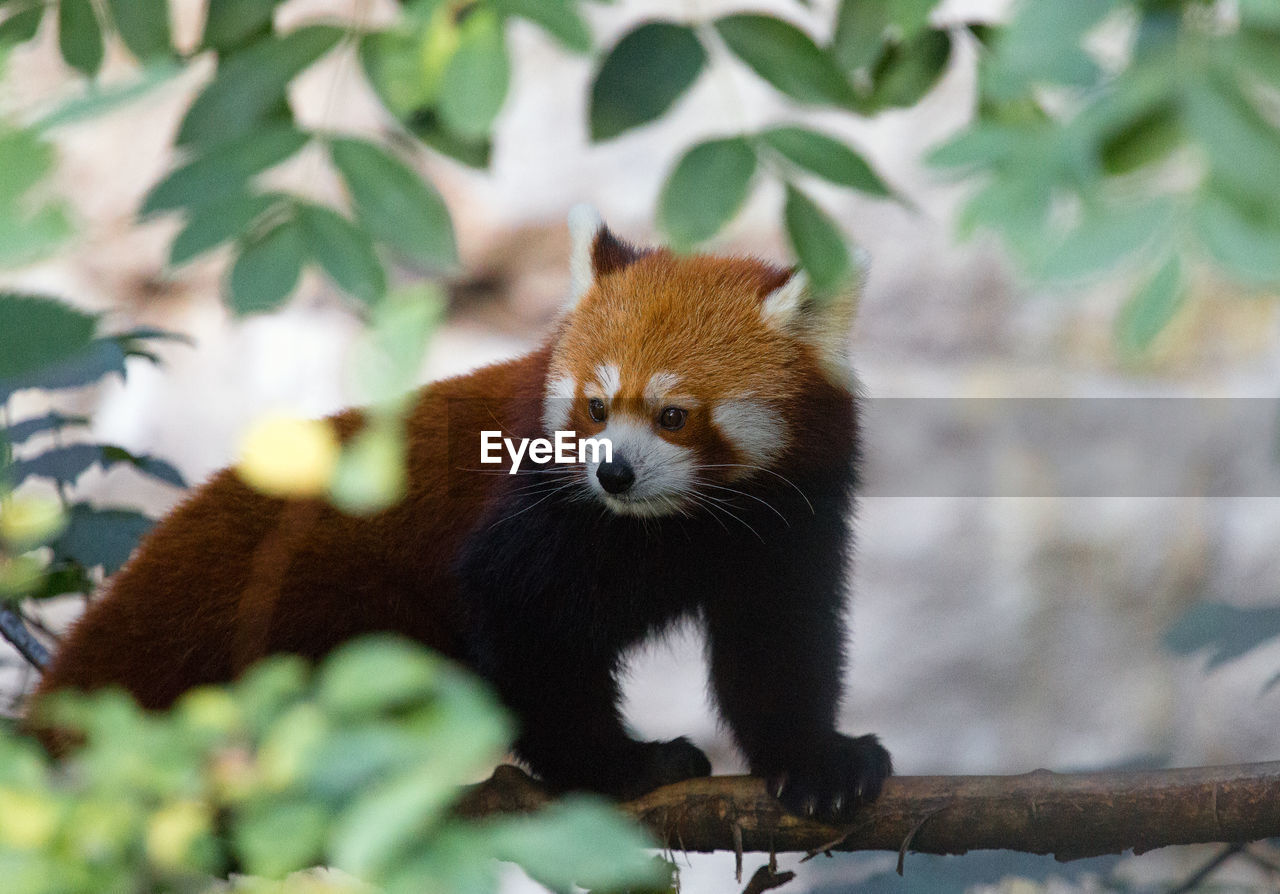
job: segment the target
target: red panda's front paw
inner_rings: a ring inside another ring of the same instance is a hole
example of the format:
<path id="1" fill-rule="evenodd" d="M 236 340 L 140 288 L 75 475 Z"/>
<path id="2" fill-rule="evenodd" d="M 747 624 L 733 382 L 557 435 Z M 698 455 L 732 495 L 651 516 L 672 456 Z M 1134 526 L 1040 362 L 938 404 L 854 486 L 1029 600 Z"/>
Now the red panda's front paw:
<path id="1" fill-rule="evenodd" d="M 847 821 L 859 805 L 875 801 L 880 795 L 884 780 L 893 773 L 891 757 L 874 734 L 853 738 L 837 734 L 834 738 L 793 762 L 787 770 L 772 775 L 767 781 L 769 789 L 791 813 L 814 818 L 829 822 Z"/>

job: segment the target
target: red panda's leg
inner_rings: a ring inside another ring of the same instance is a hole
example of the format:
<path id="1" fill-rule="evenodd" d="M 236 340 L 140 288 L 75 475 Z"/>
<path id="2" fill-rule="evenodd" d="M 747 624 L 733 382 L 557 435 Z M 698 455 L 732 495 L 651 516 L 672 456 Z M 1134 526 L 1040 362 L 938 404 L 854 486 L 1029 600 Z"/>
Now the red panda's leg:
<path id="1" fill-rule="evenodd" d="M 706 614 L 713 687 L 720 711 L 731 728 L 755 775 L 765 777 L 775 795 L 793 812 L 843 820 L 861 802 L 876 800 L 886 777 L 892 773 L 890 756 L 874 736 L 851 738 L 836 731 L 835 723 L 841 688 L 843 633 L 839 597 L 815 595 L 814 581 L 786 583 L 778 579 L 752 593 L 739 593 L 731 604 L 707 605 Z"/>
<path id="2" fill-rule="evenodd" d="M 553 790 L 584 789 L 623 800 L 636 797 L 662 785 L 710 773 L 710 764 L 704 754 L 684 738 L 663 742 L 638 742 L 627 735 L 618 711 L 619 693 L 612 667 L 603 661 L 575 660 L 573 652 L 554 654 L 543 649 L 536 655 L 526 652 L 527 662 L 504 661 L 505 668 L 489 675 L 506 704 L 515 712 L 521 729 L 515 750 Z"/>

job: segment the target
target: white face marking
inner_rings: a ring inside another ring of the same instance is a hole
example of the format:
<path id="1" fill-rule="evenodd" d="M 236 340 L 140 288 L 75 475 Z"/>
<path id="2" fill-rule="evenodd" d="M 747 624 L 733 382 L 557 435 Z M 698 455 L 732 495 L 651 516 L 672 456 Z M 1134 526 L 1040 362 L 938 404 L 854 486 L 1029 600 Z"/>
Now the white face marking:
<path id="1" fill-rule="evenodd" d="M 620 368 L 612 364 L 603 364 L 596 367 L 594 373 L 596 378 L 592 384 L 600 393 L 592 396 L 601 396 L 609 400 L 616 397 L 621 388 Z"/>
<path id="2" fill-rule="evenodd" d="M 568 375 L 559 375 L 548 381 L 544 399 L 542 419 L 545 431 L 550 433 L 567 428 L 571 409 L 571 404 L 576 392 L 576 382 Z"/>
<path id="3" fill-rule="evenodd" d="M 618 514 L 653 517 L 672 514 L 682 508 L 686 501 L 686 494 L 692 489 L 695 471 L 695 456 L 689 449 L 665 440 L 643 421 L 611 416 L 603 432 L 596 436 L 611 439 L 614 462 L 624 461 L 631 466 L 635 474 L 635 483 L 621 495 L 613 495 L 605 491 L 597 476 L 599 462 L 588 461 L 585 465 L 586 480 L 589 487 L 606 506 Z"/>
<path id="4" fill-rule="evenodd" d="M 780 456 L 786 448 L 787 432 L 785 424 L 776 411 L 763 402 L 750 397 L 741 397 L 724 402 L 714 408 L 711 418 L 725 438 L 746 463 L 759 466 L 768 466 Z"/>
<path id="5" fill-rule="evenodd" d="M 658 372 L 651 377 L 644 390 L 644 397 L 646 401 L 656 404 L 675 391 L 680 381 L 679 376 L 669 372 Z"/>

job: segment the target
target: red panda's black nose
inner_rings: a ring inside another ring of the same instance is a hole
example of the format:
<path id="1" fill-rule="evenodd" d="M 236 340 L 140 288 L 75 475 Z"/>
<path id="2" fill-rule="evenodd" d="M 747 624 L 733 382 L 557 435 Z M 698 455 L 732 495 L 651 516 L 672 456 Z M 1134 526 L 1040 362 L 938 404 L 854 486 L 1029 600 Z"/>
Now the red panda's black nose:
<path id="1" fill-rule="evenodd" d="M 610 494 L 620 494 L 629 489 L 635 480 L 635 474 L 630 464 L 621 458 L 608 462 L 601 463 L 597 471 L 597 476 L 603 488 Z"/>

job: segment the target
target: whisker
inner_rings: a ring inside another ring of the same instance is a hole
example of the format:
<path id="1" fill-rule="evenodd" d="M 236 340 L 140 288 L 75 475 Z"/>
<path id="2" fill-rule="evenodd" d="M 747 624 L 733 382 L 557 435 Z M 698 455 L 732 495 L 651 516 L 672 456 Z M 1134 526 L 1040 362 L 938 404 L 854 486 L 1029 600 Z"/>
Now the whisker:
<path id="1" fill-rule="evenodd" d="M 744 468 L 767 473 L 781 480 L 796 491 L 807 504 L 812 514 L 817 513 L 806 494 L 790 479 L 774 470 L 758 465 L 734 463 L 721 463 L 699 465 L 698 469 L 729 468 Z"/>

